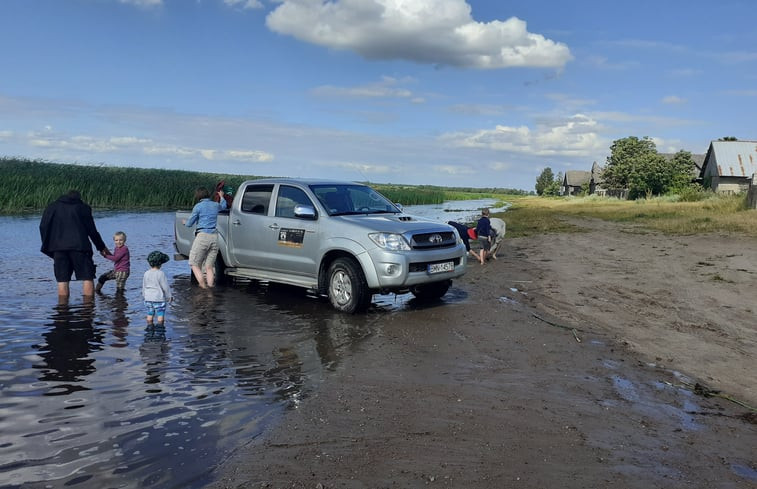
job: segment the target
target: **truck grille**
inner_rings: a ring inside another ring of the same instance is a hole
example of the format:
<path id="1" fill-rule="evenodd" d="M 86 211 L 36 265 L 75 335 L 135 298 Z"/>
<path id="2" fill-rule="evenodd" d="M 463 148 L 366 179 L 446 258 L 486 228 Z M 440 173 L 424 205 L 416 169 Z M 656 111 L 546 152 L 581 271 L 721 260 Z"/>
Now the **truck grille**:
<path id="1" fill-rule="evenodd" d="M 410 243 L 413 249 L 421 250 L 432 249 L 446 248 L 455 246 L 457 241 L 457 234 L 453 231 L 442 231 L 444 232 L 416 234 L 412 236 Z"/>

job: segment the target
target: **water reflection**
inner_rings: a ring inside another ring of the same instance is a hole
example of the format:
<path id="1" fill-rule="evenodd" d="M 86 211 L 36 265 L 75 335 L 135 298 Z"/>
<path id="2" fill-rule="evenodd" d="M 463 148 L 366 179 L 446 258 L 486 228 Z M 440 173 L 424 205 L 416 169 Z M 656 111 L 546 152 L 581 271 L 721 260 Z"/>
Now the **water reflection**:
<path id="1" fill-rule="evenodd" d="M 90 389 L 80 382 L 95 371 L 93 352 L 102 349 L 103 332 L 93 326 L 94 314 L 94 304 L 89 301 L 78 307 L 73 307 L 63 303 L 56 305 L 51 316 L 50 329 L 41 335 L 45 342 L 35 345 L 44 364 L 33 367 L 43 370 L 38 380 L 53 382 L 49 391 L 44 395 L 67 395 L 77 391 Z"/>
<path id="2" fill-rule="evenodd" d="M 159 325 L 149 325 L 145 328 L 144 339 L 142 344 L 139 349 L 141 358 L 143 362 L 145 370 L 145 384 L 159 384 L 168 364 L 169 358 L 169 344 L 166 340 L 166 332 L 164 324 Z M 147 390 L 148 393 L 157 393 L 161 391 L 160 388 L 152 390 Z"/>
<path id="3" fill-rule="evenodd" d="M 113 313 L 112 318 L 112 335 L 115 339 L 108 345 L 115 348 L 121 348 L 128 347 L 128 342 L 127 335 L 129 323 L 129 318 L 127 314 L 128 304 L 124 291 L 119 289 L 110 301 Z"/>
<path id="4" fill-rule="evenodd" d="M 277 420 L 285 410 L 296 406 L 360 341 L 374 333 L 386 315 L 415 307 L 410 296 L 383 296 L 367 314 L 354 316 L 338 313 L 325 301 L 299 289 L 244 281 L 209 291 L 191 287 L 187 262 L 170 262 L 163 265 L 176 299 L 168 309 L 165 327 L 146 328 L 139 280 L 129 281 L 123 294 L 101 294 L 89 303 L 73 296 L 70 304 L 58 304 L 49 259 L 38 251 L 38 218 L 0 216 L 0 227 L 15 231 L 0 234 L 0 275 L 26 277 L 22 287 L 0 287 L 0 487 L 155 488 L 171 487 L 204 488 L 215 465 Z M 96 213 L 97 227 L 104 236 L 123 229 L 130 237 L 129 244 L 133 256 L 142 257 L 154 249 L 172 250 L 174 213 Z M 145 260 L 132 260 L 132 272 L 136 277 L 148 268 Z M 452 288 L 443 301 L 464 300 Z M 95 256 L 101 266 L 111 266 Z"/>

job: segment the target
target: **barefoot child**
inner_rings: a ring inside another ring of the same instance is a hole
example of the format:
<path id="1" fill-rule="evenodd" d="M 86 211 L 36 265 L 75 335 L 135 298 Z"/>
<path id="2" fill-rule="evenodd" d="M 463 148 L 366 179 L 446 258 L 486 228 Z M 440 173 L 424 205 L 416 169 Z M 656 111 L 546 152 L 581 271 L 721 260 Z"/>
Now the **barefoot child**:
<path id="1" fill-rule="evenodd" d="M 113 235 L 115 245 L 113 254 L 104 255 L 105 258 L 114 262 L 114 269 L 99 276 L 95 291 L 100 294 L 103 286 L 108 280 L 116 280 L 116 292 L 123 292 L 125 289 L 125 283 L 130 274 L 130 255 L 128 247 L 125 245 L 126 241 L 126 234 L 120 230 Z"/>
<path id="2" fill-rule="evenodd" d="M 165 254 L 159 251 L 153 251 L 148 255 L 147 260 L 151 268 L 144 273 L 143 280 L 142 293 L 147 311 L 146 321 L 148 325 L 153 325 L 153 316 L 157 316 L 158 325 L 163 325 L 165 316 L 166 304 L 172 302 L 172 296 L 165 273 L 161 269 L 161 265 L 169 261 L 169 257 Z"/>

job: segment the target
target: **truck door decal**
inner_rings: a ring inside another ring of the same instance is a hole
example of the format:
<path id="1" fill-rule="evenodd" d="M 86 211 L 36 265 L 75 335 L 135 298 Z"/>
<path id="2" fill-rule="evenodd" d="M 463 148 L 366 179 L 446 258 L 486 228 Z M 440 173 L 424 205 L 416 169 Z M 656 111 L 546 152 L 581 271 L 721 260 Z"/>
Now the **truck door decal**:
<path id="1" fill-rule="evenodd" d="M 278 235 L 278 245 L 283 246 L 300 248 L 303 246 L 303 242 L 305 233 L 305 229 L 280 228 Z"/>

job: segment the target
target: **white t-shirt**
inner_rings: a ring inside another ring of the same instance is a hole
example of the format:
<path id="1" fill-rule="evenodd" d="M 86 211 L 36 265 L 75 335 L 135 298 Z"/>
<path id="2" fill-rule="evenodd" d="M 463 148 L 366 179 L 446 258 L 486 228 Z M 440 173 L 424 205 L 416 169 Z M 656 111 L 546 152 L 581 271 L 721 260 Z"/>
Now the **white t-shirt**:
<path id="1" fill-rule="evenodd" d="M 165 273 L 161 270 L 152 268 L 145 272 L 143 279 L 142 294 L 145 301 L 156 302 L 169 302 L 172 298 L 171 293 Z"/>

